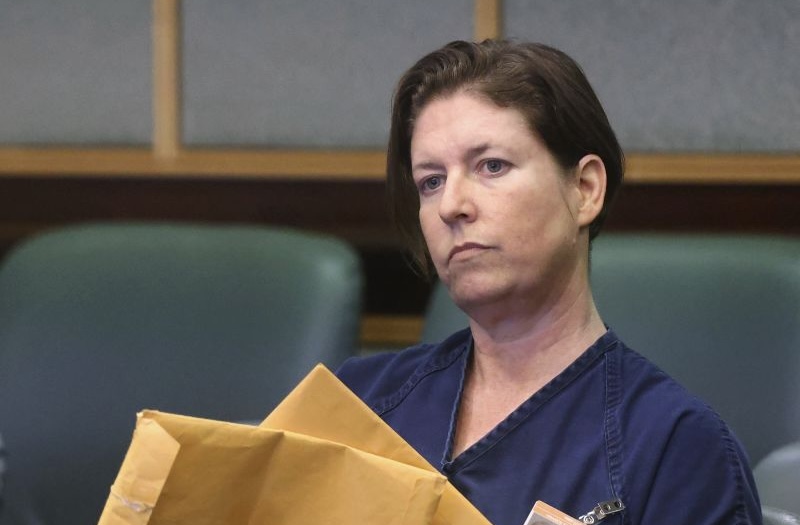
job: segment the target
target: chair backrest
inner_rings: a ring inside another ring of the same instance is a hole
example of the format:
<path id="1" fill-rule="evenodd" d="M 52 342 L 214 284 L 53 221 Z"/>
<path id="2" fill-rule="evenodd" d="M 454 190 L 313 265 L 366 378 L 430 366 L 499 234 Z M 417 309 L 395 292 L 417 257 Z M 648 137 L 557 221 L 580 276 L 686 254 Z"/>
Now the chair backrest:
<path id="1" fill-rule="evenodd" d="M 660 234 L 601 234 L 592 249 L 591 277 L 594 296 L 603 319 L 628 345 L 648 357 L 716 409 L 729 423 L 743 442 L 754 464 L 769 451 L 800 437 L 800 335 L 800 239 L 771 236 Z M 437 340 L 467 325 L 466 316 L 455 308 L 441 285 L 437 285 L 427 311 L 423 331 L 423 340 Z"/>
<path id="2" fill-rule="evenodd" d="M 0 435 L 0 516 L 2 515 L 3 509 L 3 493 L 5 474 L 6 464 L 5 460 L 6 456 L 5 447 L 2 439 L 2 435 Z"/>
<path id="3" fill-rule="evenodd" d="M 762 508 L 763 525 L 800 525 L 800 515 L 766 506 Z"/>
<path id="4" fill-rule="evenodd" d="M 20 523 L 83 525 L 96 522 L 130 440 L 137 410 L 148 408 L 222 420 L 261 420 L 318 361 L 334 367 L 357 350 L 362 278 L 359 260 L 351 248 L 339 240 L 295 231 L 262 227 L 179 224 L 92 224 L 53 231 L 24 242 L 9 254 L 0 268 L 0 424 L 8 451 L 5 516 Z"/>
<path id="5" fill-rule="evenodd" d="M 443 340 L 455 332 L 469 326 L 469 320 L 466 314 L 455 305 L 449 295 L 447 288 L 438 280 L 432 288 L 431 293 L 423 318 L 423 323 L 421 337 L 421 342 L 434 343 Z"/>
<path id="6" fill-rule="evenodd" d="M 742 440 L 754 464 L 770 451 L 800 437 L 800 302 L 800 239 L 764 236 L 683 235 L 615 235 L 597 239 L 592 258 L 593 289 L 598 307 L 604 320 L 632 347 L 651 359 L 719 412 Z"/>
<path id="7" fill-rule="evenodd" d="M 763 506 L 783 515 L 793 515 L 800 525 L 800 475 L 800 440 L 782 447 L 770 453 L 757 464 L 753 472 L 759 491 L 759 495 Z"/>

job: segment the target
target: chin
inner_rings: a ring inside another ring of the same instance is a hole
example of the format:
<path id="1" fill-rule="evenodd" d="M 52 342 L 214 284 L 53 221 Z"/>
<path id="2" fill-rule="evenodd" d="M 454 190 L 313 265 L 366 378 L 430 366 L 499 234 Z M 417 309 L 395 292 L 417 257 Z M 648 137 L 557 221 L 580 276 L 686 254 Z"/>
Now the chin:
<path id="1" fill-rule="evenodd" d="M 450 294 L 455 304 L 467 313 L 471 310 L 481 308 L 503 300 L 503 298 L 508 296 L 509 290 L 509 286 L 504 286 L 500 283 L 493 283 L 480 280 L 455 279 L 447 283 Z"/>

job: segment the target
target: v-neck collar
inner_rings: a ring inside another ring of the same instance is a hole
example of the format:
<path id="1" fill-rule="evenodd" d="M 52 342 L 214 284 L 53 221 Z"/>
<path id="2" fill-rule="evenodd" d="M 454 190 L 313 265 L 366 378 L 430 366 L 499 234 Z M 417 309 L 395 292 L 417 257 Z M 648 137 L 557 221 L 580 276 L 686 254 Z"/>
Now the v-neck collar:
<path id="1" fill-rule="evenodd" d="M 468 366 L 474 351 L 474 341 L 470 334 L 467 350 L 459 356 L 461 371 L 458 393 L 454 401 L 444 454 L 441 463 L 443 473 L 449 475 L 457 472 L 471 463 L 500 442 L 519 425 L 586 371 L 618 340 L 611 330 L 607 330 L 599 339 L 565 369 L 531 396 L 479 440 L 471 445 L 455 458 L 451 458 L 454 444 L 459 409 L 463 394 Z"/>

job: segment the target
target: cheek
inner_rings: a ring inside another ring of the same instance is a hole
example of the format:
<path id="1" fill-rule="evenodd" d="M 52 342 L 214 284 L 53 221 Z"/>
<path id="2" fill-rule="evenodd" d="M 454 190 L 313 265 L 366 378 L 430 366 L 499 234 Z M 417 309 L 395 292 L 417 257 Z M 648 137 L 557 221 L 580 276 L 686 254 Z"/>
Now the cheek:
<path id="1" fill-rule="evenodd" d="M 557 194 L 538 192 L 523 199 L 508 198 L 505 206 L 497 209 L 495 215 L 497 222 L 506 226 L 509 235 L 519 243 L 525 244 L 535 250 L 537 244 L 563 235 L 563 229 L 571 222 L 569 211 Z"/>
<path id="2" fill-rule="evenodd" d="M 447 236 L 447 228 L 435 210 L 427 210 L 421 209 L 419 215 L 421 230 L 429 252 L 435 265 L 438 265 L 438 261 L 442 256 L 448 252 L 449 248 Z"/>
<path id="3" fill-rule="evenodd" d="M 434 214 L 430 208 L 424 206 L 420 208 L 419 215 L 419 219 L 420 227 L 426 243 L 430 249 L 435 242 L 437 235 L 436 235 L 438 215 Z"/>

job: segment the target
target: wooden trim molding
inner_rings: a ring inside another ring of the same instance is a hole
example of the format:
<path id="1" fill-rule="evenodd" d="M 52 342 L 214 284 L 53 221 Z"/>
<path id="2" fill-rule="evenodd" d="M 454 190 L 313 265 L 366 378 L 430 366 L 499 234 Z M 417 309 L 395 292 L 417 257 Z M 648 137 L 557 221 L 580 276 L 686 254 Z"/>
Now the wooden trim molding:
<path id="1" fill-rule="evenodd" d="M 180 44 L 181 34 L 181 23 L 180 0 L 153 0 L 152 8 L 153 13 L 153 151 L 155 156 L 161 158 L 173 158 L 177 156 L 182 143 L 181 122 L 181 48 Z"/>
<path id="2" fill-rule="evenodd" d="M 0 176 L 84 177 L 205 178 L 268 178 L 283 177 L 295 179 L 383 179 L 386 154 L 380 151 L 358 150 L 247 150 L 225 149 L 181 150 L 168 157 L 154 155 L 149 149 L 123 148 L 91 149 L 37 148 L 0 148 Z"/>
<path id="3" fill-rule="evenodd" d="M 423 322 L 422 316 L 400 315 L 364 315 L 361 320 L 360 341 L 362 347 L 403 347 L 418 343 L 421 337 Z"/>
<path id="4" fill-rule="evenodd" d="M 627 155 L 626 178 L 628 182 L 640 184 L 678 184 L 691 183 L 714 184 L 800 184 L 800 154 L 672 154 L 668 153 Z"/>
<path id="5" fill-rule="evenodd" d="M 382 180 L 385 173 L 385 153 L 380 150 L 338 150 L 218 149 L 195 149 L 179 150 L 171 156 L 160 156 L 146 148 L 34 148 L 0 147 L 0 177 L 17 176 L 58 177 L 131 177 L 251 179 L 270 178 L 349 180 Z M 632 153 L 627 156 L 626 182 L 630 184 L 800 184 L 800 154 L 698 154 Z"/>
<path id="6" fill-rule="evenodd" d="M 502 0 L 475 0 L 473 21 L 474 25 L 473 34 L 475 41 L 481 41 L 488 38 L 500 38 L 503 32 L 502 25 Z"/>

